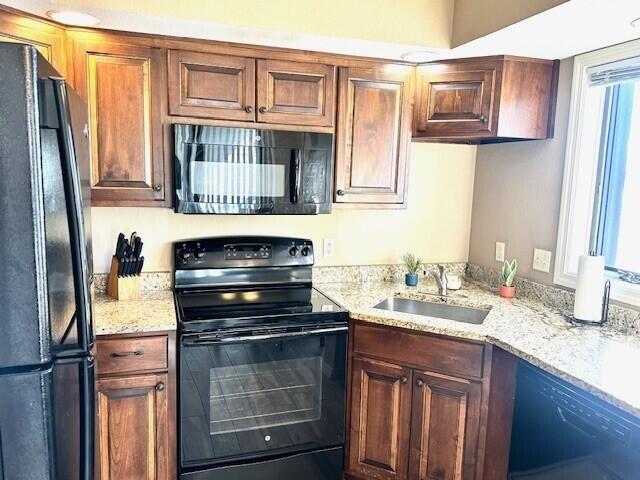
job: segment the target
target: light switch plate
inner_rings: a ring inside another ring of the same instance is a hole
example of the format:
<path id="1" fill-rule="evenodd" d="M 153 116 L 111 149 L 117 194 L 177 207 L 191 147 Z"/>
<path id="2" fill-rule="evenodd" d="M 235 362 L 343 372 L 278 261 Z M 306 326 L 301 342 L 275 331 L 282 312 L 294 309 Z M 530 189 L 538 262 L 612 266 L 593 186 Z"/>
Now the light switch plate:
<path id="1" fill-rule="evenodd" d="M 496 261 L 503 262 L 504 262 L 505 258 L 505 252 L 506 246 L 504 242 L 496 242 L 495 249 L 495 257 Z"/>
<path id="2" fill-rule="evenodd" d="M 335 249 L 335 240 L 333 239 L 324 239 L 323 244 L 323 256 L 325 257 L 329 257 L 334 255 Z"/>
<path id="3" fill-rule="evenodd" d="M 535 270 L 547 273 L 550 273 L 551 256 L 553 252 L 536 248 L 534 250 L 533 264 L 532 268 Z"/>

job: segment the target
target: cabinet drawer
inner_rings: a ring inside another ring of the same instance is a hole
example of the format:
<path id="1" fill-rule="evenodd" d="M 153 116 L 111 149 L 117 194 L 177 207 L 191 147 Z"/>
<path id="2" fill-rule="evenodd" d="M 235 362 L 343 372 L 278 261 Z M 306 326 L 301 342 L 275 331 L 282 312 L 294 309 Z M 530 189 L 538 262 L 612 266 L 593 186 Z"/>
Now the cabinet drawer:
<path id="1" fill-rule="evenodd" d="M 416 367 L 432 372 L 437 372 L 458 377 L 471 378 L 481 378 L 483 374 L 483 367 L 484 345 L 464 341 L 409 332 L 391 328 L 356 324 L 354 338 L 354 351 L 379 358 L 386 359 L 397 364 Z"/>
<path id="2" fill-rule="evenodd" d="M 151 336 L 149 337 L 134 337 L 97 340 L 96 352 L 97 368 L 98 375 L 106 375 L 155 370 L 167 370 L 167 336 Z"/>

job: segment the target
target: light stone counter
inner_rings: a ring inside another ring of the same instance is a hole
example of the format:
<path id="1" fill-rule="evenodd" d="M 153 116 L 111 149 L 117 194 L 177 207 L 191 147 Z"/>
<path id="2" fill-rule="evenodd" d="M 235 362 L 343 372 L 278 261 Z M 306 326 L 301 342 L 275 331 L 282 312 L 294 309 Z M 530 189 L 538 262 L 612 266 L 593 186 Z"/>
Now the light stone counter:
<path id="1" fill-rule="evenodd" d="M 396 296 L 434 301 L 439 299 L 425 293 L 434 291 L 432 284 L 413 288 L 397 283 L 381 282 L 376 283 L 336 283 L 314 284 L 319 290 L 349 311 L 351 318 L 379 324 L 489 342 L 575 385 L 588 391 L 636 416 L 640 416 L 640 338 L 623 334 L 608 327 L 575 326 L 568 323 L 563 316 L 535 301 L 519 299 L 511 300 L 502 299 L 495 293 L 468 282 L 459 293 L 469 298 L 449 302 L 468 306 L 491 307 L 491 311 L 481 326 L 435 318 L 375 309 L 371 307 L 389 297 Z"/>
<path id="2" fill-rule="evenodd" d="M 93 319 L 94 335 L 100 335 L 136 333 L 167 331 L 176 330 L 177 324 L 173 293 L 170 289 L 162 291 L 143 292 L 141 300 L 125 300 L 119 301 L 100 293 L 96 293 L 93 298 Z"/>

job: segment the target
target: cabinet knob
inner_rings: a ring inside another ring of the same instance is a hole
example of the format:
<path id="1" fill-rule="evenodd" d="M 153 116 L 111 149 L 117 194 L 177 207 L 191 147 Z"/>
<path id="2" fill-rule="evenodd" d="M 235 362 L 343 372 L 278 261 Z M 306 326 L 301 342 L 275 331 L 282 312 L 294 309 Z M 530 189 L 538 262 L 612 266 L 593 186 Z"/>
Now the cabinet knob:
<path id="1" fill-rule="evenodd" d="M 340 189 L 338 190 L 337 191 L 337 195 L 340 196 L 344 196 L 345 194 L 344 190 Z"/>
<path id="2" fill-rule="evenodd" d="M 155 388 L 156 390 L 156 391 L 160 392 L 164 390 L 165 389 L 165 385 L 162 381 L 161 383 L 158 383 Z"/>
<path id="3" fill-rule="evenodd" d="M 162 185 L 160 184 L 156 184 L 153 188 L 154 190 L 159 192 L 160 191 L 162 190 Z"/>
<path id="4" fill-rule="evenodd" d="M 268 109 L 266 107 L 262 106 L 260 107 L 259 108 L 259 113 L 263 113 L 262 114 L 266 113 Z"/>
<path id="5" fill-rule="evenodd" d="M 402 384 L 406 384 L 408 380 L 407 377 L 401 377 L 400 382 Z"/>
<path id="6" fill-rule="evenodd" d="M 253 111 L 253 107 L 249 105 L 248 105 L 244 107 L 245 112 L 247 113 L 251 113 Z"/>
<path id="7" fill-rule="evenodd" d="M 483 115 L 482 114 L 479 118 L 480 122 L 485 123 L 487 122 L 487 117 Z"/>
<path id="8" fill-rule="evenodd" d="M 422 387 L 424 386 L 424 381 L 421 379 L 417 379 L 416 382 L 416 386 L 421 388 Z"/>

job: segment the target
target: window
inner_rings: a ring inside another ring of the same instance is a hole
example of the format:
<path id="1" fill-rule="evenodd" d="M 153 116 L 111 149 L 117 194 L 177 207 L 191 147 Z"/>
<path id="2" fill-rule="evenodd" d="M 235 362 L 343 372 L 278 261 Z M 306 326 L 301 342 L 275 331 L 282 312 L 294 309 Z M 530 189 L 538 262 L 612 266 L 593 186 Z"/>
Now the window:
<path id="1" fill-rule="evenodd" d="M 597 184 L 598 194 L 592 232 L 592 248 L 596 253 L 605 257 L 605 263 L 608 270 L 615 271 L 620 269 L 636 273 L 640 271 L 640 225 L 638 221 L 640 205 L 640 80 L 613 84 L 606 89 Z"/>
<path id="2" fill-rule="evenodd" d="M 635 41 L 575 57 L 572 97 L 555 273 L 555 283 L 574 288 L 579 256 L 592 251 L 604 256 L 608 275 L 612 281 L 612 298 L 640 306 L 640 41 Z"/>

